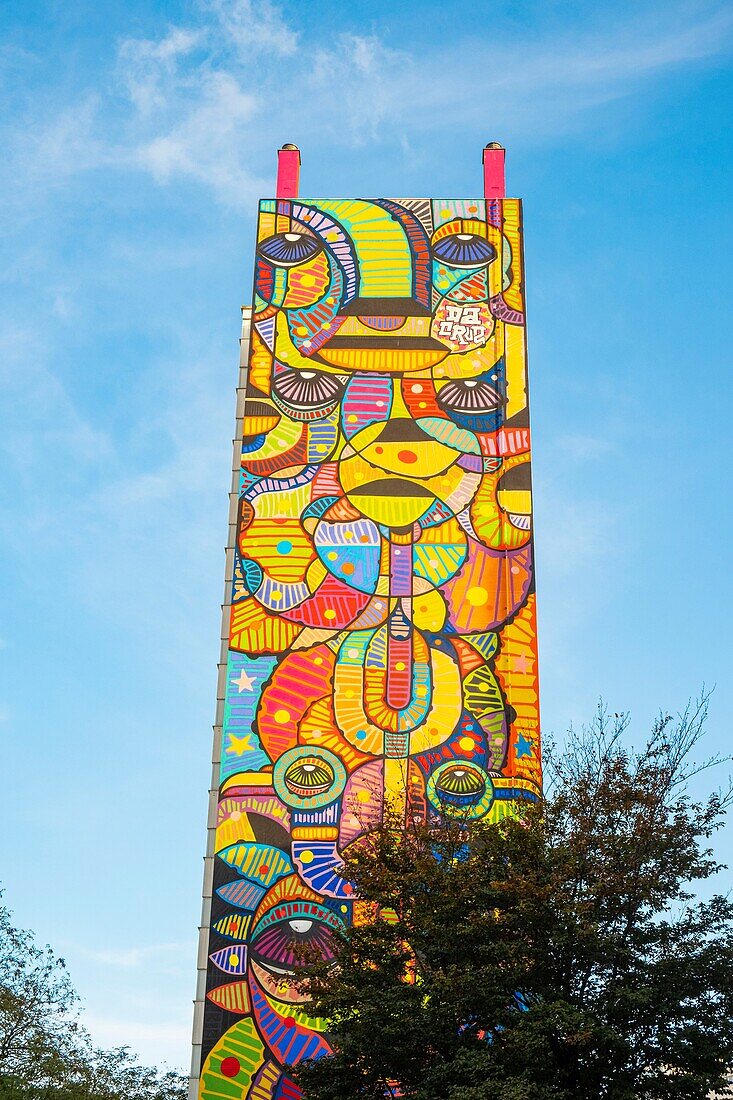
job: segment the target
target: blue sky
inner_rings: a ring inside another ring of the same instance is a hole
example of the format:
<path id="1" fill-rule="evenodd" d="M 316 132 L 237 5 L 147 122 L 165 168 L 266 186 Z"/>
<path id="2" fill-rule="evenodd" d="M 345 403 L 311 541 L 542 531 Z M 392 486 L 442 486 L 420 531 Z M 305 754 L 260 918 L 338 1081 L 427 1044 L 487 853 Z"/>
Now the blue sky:
<path id="1" fill-rule="evenodd" d="M 508 146 L 508 192 L 525 198 L 544 728 L 557 733 L 589 717 L 600 694 L 614 711 L 630 709 L 640 735 L 660 707 L 675 711 L 703 684 L 715 685 L 708 748 L 725 752 L 733 719 L 729 627 L 731 357 L 729 208 L 733 11 L 727 3 L 456 2 L 256 4 L 243 0 L 4 1 L 0 52 L 3 224 L 0 240 L 1 573 L 6 596 L 0 629 L 1 876 L 16 917 L 65 954 L 100 1043 L 129 1043 L 147 1059 L 187 1065 L 220 617 L 240 306 L 249 297 L 255 199 L 273 192 L 276 147 L 289 140 L 301 145 L 303 195 L 477 195 L 482 145 L 497 138 Z"/>

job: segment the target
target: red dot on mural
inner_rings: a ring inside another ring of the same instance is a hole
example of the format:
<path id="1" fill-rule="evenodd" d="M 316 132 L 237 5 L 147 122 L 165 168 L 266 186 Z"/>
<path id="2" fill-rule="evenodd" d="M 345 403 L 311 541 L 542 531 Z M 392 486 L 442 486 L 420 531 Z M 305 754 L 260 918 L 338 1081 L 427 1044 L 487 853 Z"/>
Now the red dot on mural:
<path id="1" fill-rule="evenodd" d="M 398 460 L 405 464 L 411 464 L 417 461 L 417 455 L 414 451 L 405 449 L 398 452 Z"/>
<path id="2" fill-rule="evenodd" d="M 227 1057 L 222 1060 L 220 1067 L 221 1073 L 225 1076 L 231 1078 L 235 1077 L 239 1073 L 241 1066 L 239 1060 L 235 1057 Z"/>
<path id="3" fill-rule="evenodd" d="M 383 448 L 379 446 L 378 446 L 376 447 L 375 448 L 375 453 L 379 455 L 383 454 Z"/>
<path id="4" fill-rule="evenodd" d="M 288 1028 L 293 1027 L 297 1024 L 293 1017 L 288 1017 L 284 1019 L 284 1023 Z"/>
<path id="5" fill-rule="evenodd" d="M 259 874 L 266 874 L 268 873 L 270 869 L 268 864 L 262 864 L 259 870 Z"/>

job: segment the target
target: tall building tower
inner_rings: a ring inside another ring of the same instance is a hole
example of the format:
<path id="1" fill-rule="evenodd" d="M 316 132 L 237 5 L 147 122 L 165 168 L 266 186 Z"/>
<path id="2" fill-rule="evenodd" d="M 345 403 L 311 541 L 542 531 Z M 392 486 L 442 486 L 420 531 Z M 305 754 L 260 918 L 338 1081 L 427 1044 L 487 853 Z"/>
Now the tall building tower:
<path id="1" fill-rule="evenodd" d="M 194 1033 L 192 1093 L 206 1100 L 294 1100 L 299 1091 L 281 1067 L 329 1051 L 323 1023 L 293 987 L 298 944 L 306 942 L 328 954 L 333 933 L 350 925 L 359 906 L 341 873 L 343 852 L 379 819 L 386 799 L 418 818 L 454 813 L 496 820 L 520 797 L 537 798 L 541 784 L 521 202 L 503 196 L 503 148 L 484 149 L 484 195 L 475 199 L 299 199 L 299 153 L 293 146 L 281 149 L 277 195 L 259 204 L 253 307 L 244 314 L 221 664 Z"/>

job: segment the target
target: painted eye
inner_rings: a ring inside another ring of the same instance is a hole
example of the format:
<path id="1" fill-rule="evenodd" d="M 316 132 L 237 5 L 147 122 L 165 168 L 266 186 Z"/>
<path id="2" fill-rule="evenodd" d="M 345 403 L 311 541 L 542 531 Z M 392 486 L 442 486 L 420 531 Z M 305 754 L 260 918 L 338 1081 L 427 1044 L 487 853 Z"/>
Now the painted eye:
<path id="1" fill-rule="evenodd" d="M 486 786 L 484 776 L 477 770 L 465 765 L 456 764 L 449 767 L 442 772 L 435 785 L 436 794 L 456 804 L 469 804 L 475 802 L 483 795 Z"/>
<path id="2" fill-rule="evenodd" d="M 463 815 L 470 819 L 477 819 L 484 816 L 489 810 L 494 800 L 494 787 L 490 777 L 483 767 L 469 761 L 455 760 L 445 762 L 437 767 L 428 778 L 427 793 L 431 805 L 442 814 L 450 816 Z"/>
<path id="3" fill-rule="evenodd" d="M 461 413 L 467 416 L 481 416 L 494 411 L 502 407 L 502 398 L 498 389 L 483 379 L 470 380 L 450 381 L 441 389 L 438 395 L 438 403 L 445 411 Z"/>
<path id="4" fill-rule="evenodd" d="M 331 410 L 340 399 L 344 388 L 339 378 L 319 371 L 309 370 L 301 371 L 290 367 L 275 375 L 272 386 L 273 395 L 279 406 L 286 405 L 287 411 L 304 414 L 301 419 L 310 419 L 313 414 L 323 414 Z"/>
<path id="5" fill-rule="evenodd" d="M 286 769 L 283 779 L 289 791 L 293 794 L 304 797 L 325 793 L 332 787 L 335 778 L 333 770 L 327 761 L 314 757 L 306 757 L 296 761 Z"/>
<path id="6" fill-rule="evenodd" d="M 307 234 L 295 233 L 278 233 L 266 239 L 259 244 L 258 251 L 261 256 L 276 266 L 287 267 L 297 266 L 313 258 L 322 250 L 322 246 L 316 238 Z"/>
<path id="7" fill-rule="evenodd" d="M 459 233 L 443 237 L 434 244 L 432 251 L 434 259 L 453 267 L 468 268 L 483 266 L 487 264 L 496 257 L 496 251 L 490 243 L 484 238 L 474 234 Z"/>
<path id="8" fill-rule="evenodd" d="M 294 809 L 304 811 L 318 809 L 335 801 L 342 792 L 346 784 L 346 770 L 340 759 L 328 749 L 297 746 L 280 755 L 273 769 L 273 783 L 278 797 L 287 805 Z"/>
<path id="9" fill-rule="evenodd" d="M 333 959 L 335 952 L 335 940 L 338 934 L 343 932 L 343 924 L 327 907 L 312 903 L 296 903 L 278 906 L 264 917 L 254 930 L 250 949 L 253 960 L 273 973 L 291 972 L 305 963 L 300 954 L 305 946 L 309 952 L 317 952 L 326 961 Z"/>
<path id="10" fill-rule="evenodd" d="M 303 946 L 316 951 L 329 962 L 334 956 L 333 932 L 319 921 L 294 920 L 277 922 L 266 929 L 252 942 L 252 957 L 270 970 L 292 970 L 303 964 L 303 960 L 299 958 L 299 953 Z"/>

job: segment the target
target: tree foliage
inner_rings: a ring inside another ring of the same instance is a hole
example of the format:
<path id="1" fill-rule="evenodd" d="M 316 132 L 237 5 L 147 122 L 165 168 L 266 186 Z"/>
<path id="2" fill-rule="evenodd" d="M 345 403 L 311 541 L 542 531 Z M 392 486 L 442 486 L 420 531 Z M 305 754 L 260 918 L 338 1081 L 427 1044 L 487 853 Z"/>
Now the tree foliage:
<path id="1" fill-rule="evenodd" d="M 640 752 L 624 748 L 625 716 L 609 716 L 601 706 L 592 725 L 570 736 L 567 749 L 547 758 L 548 785 L 543 805 L 517 804 L 514 815 L 492 825 L 449 817 L 439 821 L 402 820 L 395 811 L 348 854 L 346 871 L 362 900 L 357 924 L 337 947 L 336 966 L 306 958 L 303 985 L 313 997 L 315 1010 L 329 1020 L 335 1055 L 293 1069 L 306 1100 L 375 1100 L 392 1095 L 412 1100 L 647 1100 L 733 1095 L 725 1083 L 733 1060 L 733 904 L 721 894 L 699 897 L 699 888 L 720 870 L 709 847 L 731 801 L 730 792 L 693 796 L 708 765 L 692 762 L 706 718 L 706 697 L 675 720 L 661 715 Z"/>
<path id="2" fill-rule="evenodd" d="M 105 1051 L 95 1047 L 79 1016 L 79 999 L 67 972 L 64 960 L 56 956 L 50 947 L 38 947 L 31 932 L 15 927 L 9 910 L 0 904 L 0 1099 L 5 1100 L 185 1100 L 187 1080 L 178 1072 L 141 1066 L 125 1047 Z"/>

